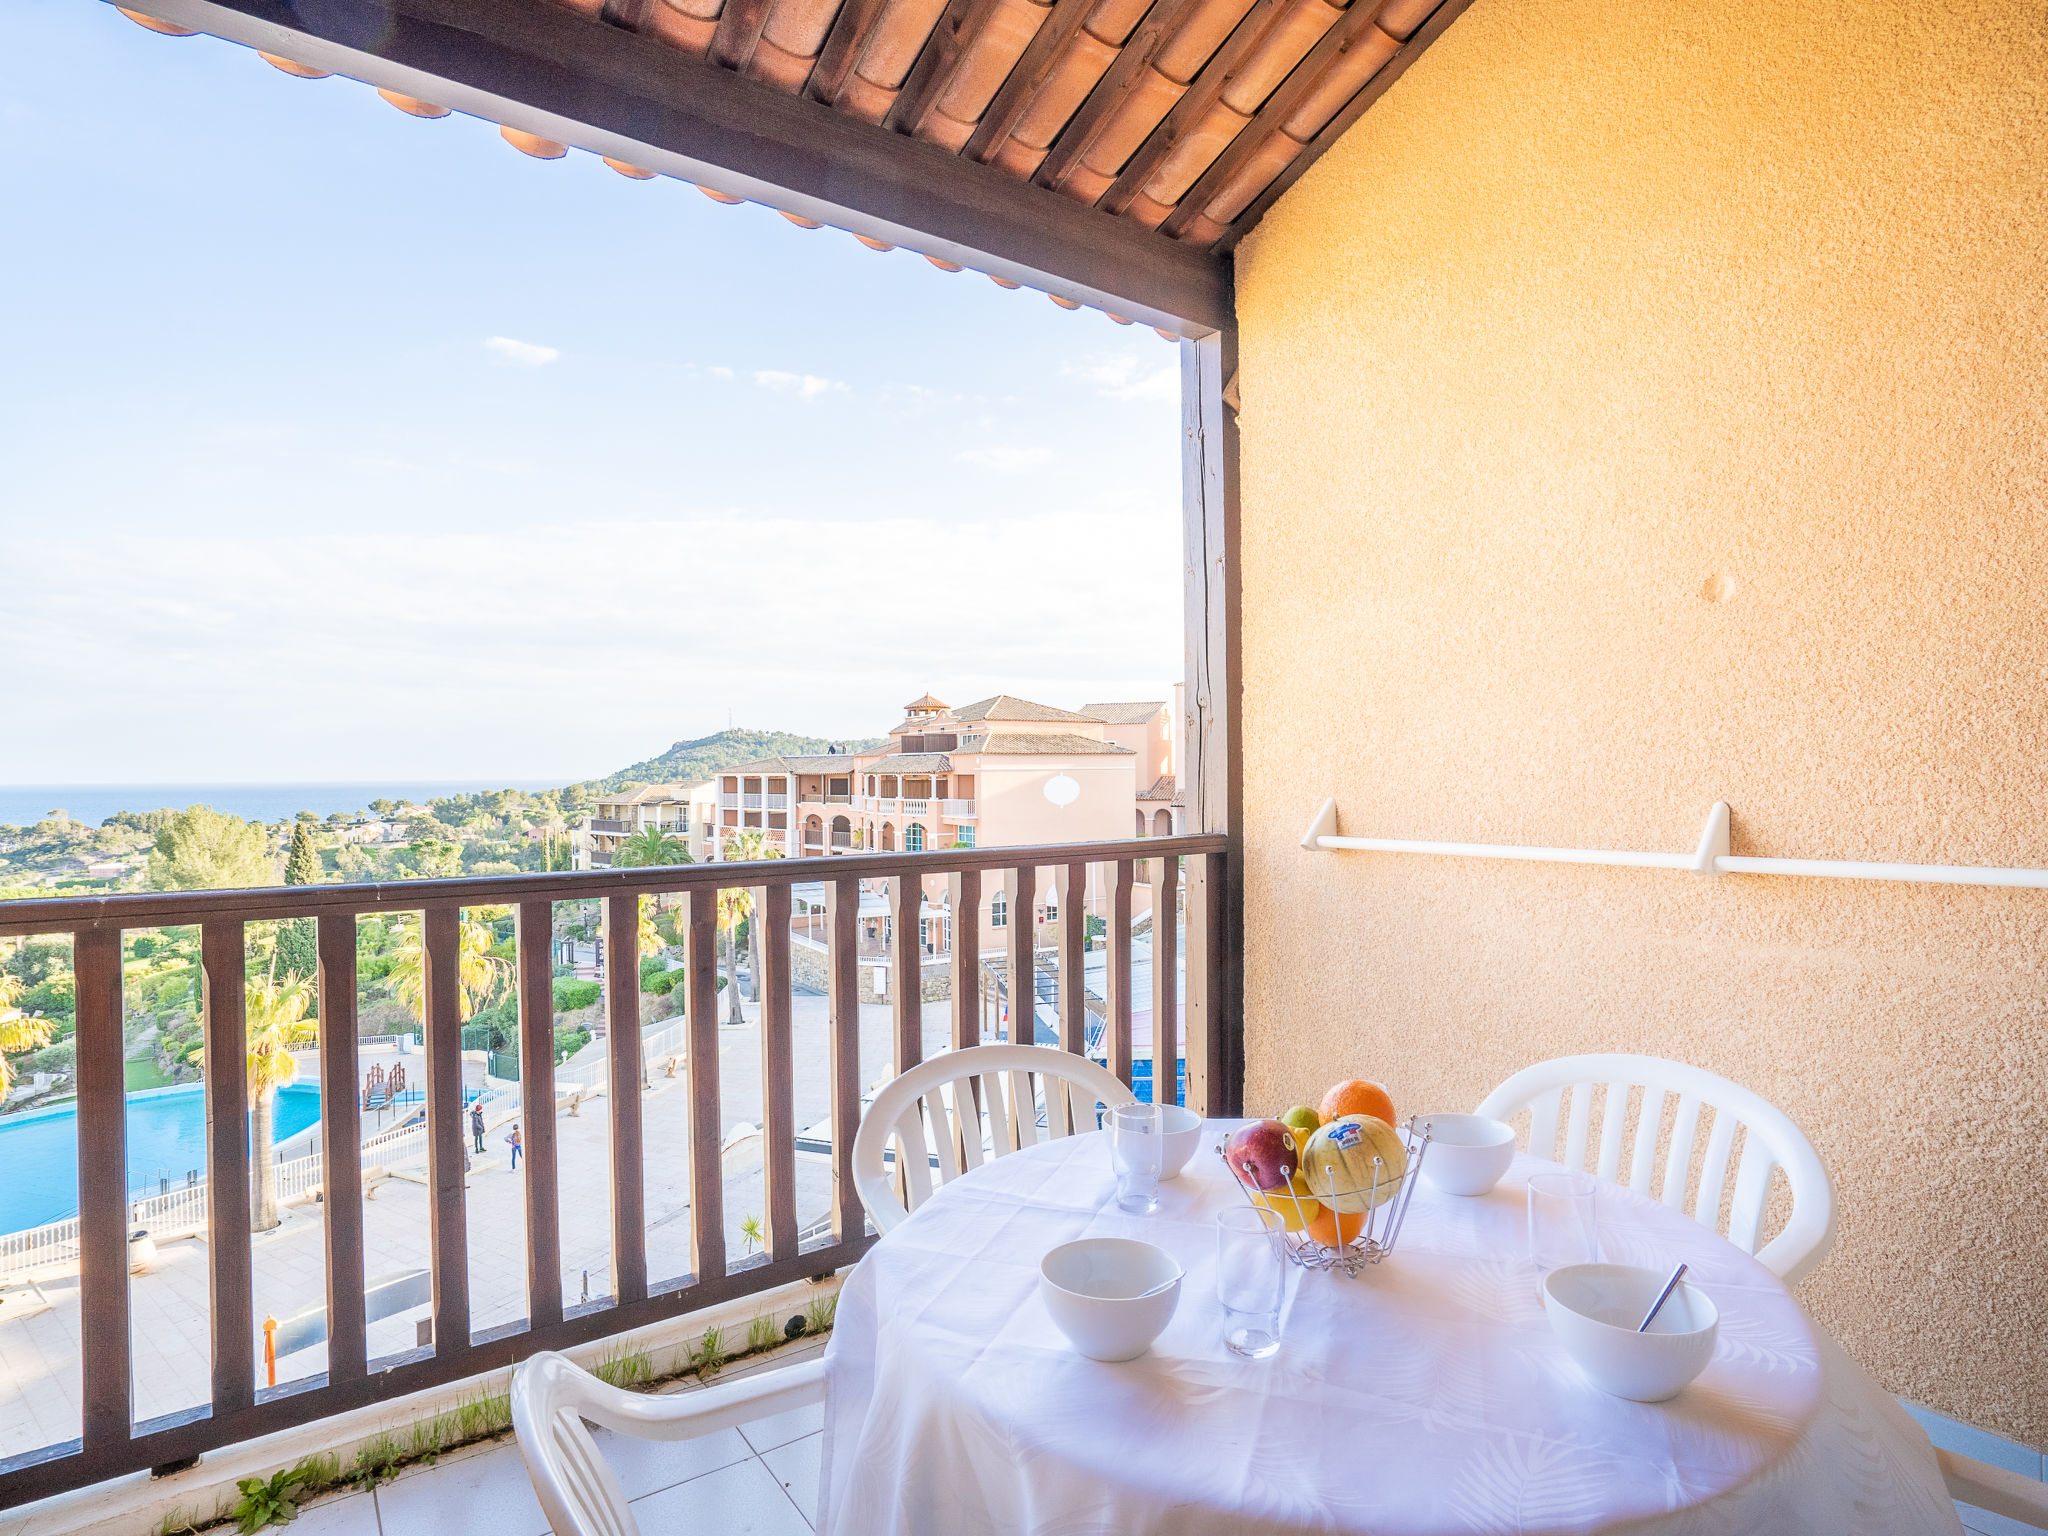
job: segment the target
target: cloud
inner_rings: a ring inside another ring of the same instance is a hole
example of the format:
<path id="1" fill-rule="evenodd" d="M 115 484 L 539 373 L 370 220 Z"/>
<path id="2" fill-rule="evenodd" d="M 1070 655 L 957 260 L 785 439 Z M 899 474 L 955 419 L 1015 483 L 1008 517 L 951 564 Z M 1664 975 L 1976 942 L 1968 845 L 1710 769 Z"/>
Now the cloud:
<path id="1" fill-rule="evenodd" d="M 1172 401 L 1180 397 L 1180 381 L 1178 363 L 1153 367 L 1134 353 L 1103 354 L 1080 362 L 1068 363 L 1061 368 L 1065 376 L 1079 378 L 1096 386 L 1097 392 L 1108 399 Z"/>
<path id="2" fill-rule="evenodd" d="M 540 368 L 555 361 L 561 356 L 559 349 L 500 336 L 486 338 L 484 345 L 503 365 L 527 368 Z"/>
<path id="3" fill-rule="evenodd" d="M 963 450 L 955 455 L 955 462 L 977 466 L 1003 474 L 1019 474 L 1051 460 L 1052 454 L 1050 449 L 1043 447 L 1002 447 L 998 446 Z"/>
<path id="4" fill-rule="evenodd" d="M 843 382 L 810 375 L 803 375 L 771 370 L 758 370 L 752 375 L 756 384 L 779 393 L 789 394 L 808 400 L 830 392 L 848 392 L 849 386 Z"/>
<path id="5" fill-rule="evenodd" d="M 720 366 L 713 366 L 708 371 L 713 377 L 723 381 L 731 381 L 735 378 L 734 370 L 728 367 Z"/>

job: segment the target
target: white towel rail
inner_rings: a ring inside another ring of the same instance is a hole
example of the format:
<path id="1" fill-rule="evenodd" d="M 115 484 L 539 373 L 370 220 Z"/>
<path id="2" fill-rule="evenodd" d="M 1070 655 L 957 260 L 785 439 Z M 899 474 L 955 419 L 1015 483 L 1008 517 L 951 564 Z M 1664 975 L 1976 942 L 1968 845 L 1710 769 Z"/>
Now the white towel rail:
<path id="1" fill-rule="evenodd" d="M 1327 799 L 1301 841 L 1303 848 L 1313 851 L 1359 850 L 1463 857 L 1672 869 L 1714 876 L 1729 873 L 1779 874 L 1838 879 L 1881 880 L 1980 886 L 2048 889 L 2048 870 L 1731 856 L 1729 849 L 1729 807 L 1722 801 L 1710 808 L 1697 849 L 1689 854 L 1493 845 L 1345 836 L 1337 835 L 1336 801 Z"/>

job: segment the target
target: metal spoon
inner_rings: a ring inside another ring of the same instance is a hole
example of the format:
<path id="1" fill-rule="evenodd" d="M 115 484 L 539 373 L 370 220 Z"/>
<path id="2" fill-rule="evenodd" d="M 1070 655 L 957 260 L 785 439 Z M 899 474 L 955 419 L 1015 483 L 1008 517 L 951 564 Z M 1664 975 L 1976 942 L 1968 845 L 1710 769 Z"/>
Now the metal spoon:
<path id="1" fill-rule="evenodd" d="M 1129 1299 L 1133 1300 L 1144 1299 L 1158 1294 L 1179 1283 L 1185 1276 L 1184 1268 L 1171 1277 Z"/>
<path id="2" fill-rule="evenodd" d="M 1681 1262 L 1674 1271 L 1651 1306 L 1636 1331 L 1640 1333 L 1646 1332 L 1651 1323 L 1665 1304 L 1687 1270 L 1688 1264 Z"/>

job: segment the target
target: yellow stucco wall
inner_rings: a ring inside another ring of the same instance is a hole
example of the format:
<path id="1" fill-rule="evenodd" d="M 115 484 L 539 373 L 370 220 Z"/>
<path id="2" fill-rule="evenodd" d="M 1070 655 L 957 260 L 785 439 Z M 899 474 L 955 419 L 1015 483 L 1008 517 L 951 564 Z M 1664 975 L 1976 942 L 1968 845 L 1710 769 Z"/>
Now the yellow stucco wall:
<path id="1" fill-rule="evenodd" d="M 2048 894 L 1299 852 L 1295 840 L 1328 793 L 1348 833 L 1589 847 L 1690 849 L 1711 801 L 1731 802 L 1736 853 L 2048 867 L 2048 26 L 2037 2 L 1480 0 L 1276 208 L 1240 253 L 1249 1104 L 1277 1110 L 1354 1071 L 1385 1078 L 1411 1107 L 1464 1107 L 1525 1062 L 1585 1050 L 1645 1051 L 1695 1062 L 1764 1091 L 1805 1126 L 1838 1179 L 1843 1224 L 1833 1258 L 1802 1290 L 1809 1307 L 1888 1388 L 2039 1446 L 2048 1428 Z"/>

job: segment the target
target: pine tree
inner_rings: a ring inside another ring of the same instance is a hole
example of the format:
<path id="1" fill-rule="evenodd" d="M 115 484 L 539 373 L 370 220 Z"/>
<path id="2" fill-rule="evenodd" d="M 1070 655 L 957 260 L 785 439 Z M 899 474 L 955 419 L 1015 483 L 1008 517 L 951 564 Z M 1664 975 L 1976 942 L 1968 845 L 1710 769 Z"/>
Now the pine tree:
<path id="1" fill-rule="evenodd" d="M 276 969 L 279 976 L 294 976 L 310 981 L 318 968 L 314 921 L 310 919 L 280 921 L 276 943 Z M 297 822 L 294 827 L 285 863 L 284 880 L 287 885 L 317 884 L 321 873 L 321 865 L 306 822 Z"/>

